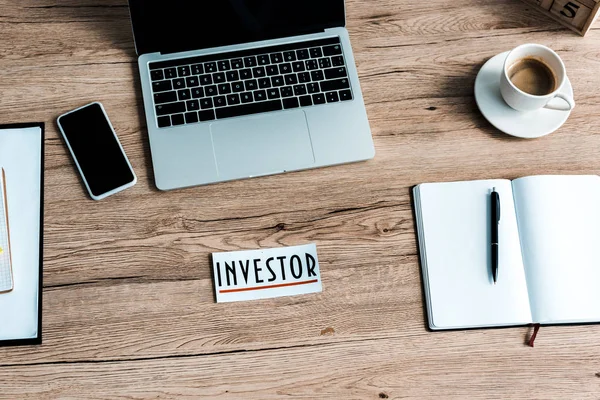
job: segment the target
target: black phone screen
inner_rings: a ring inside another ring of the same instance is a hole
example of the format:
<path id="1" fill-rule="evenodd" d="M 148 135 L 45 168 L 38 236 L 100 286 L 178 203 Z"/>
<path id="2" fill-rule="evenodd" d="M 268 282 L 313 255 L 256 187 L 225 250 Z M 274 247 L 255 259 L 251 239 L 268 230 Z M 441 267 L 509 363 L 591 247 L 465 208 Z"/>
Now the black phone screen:
<path id="1" fill-rule="evenodd" d="M 68 114 L 60 117 L 58 122 L 71 148 L 75 158 L 81 169 L 83 175 L 93 195 L 98 196 L 125 185 L 134 180 L 134 175 L 103 111 L 99 104 L 90 104 L 90 105 Z"/>

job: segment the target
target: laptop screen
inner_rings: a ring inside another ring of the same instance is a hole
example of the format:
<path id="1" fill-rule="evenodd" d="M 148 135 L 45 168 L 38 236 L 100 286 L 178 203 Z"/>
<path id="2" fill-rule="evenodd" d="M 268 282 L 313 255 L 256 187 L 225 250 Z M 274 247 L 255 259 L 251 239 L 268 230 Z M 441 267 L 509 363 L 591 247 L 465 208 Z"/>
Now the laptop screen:
<path id="1" fill-rule="evenodd" d="M 213 1 L 201 0 L 129 0 L 137 49 L 139 54 L 154 52 L 168 53 L 262 40 L 320 31 L 327 28 L 345 25 L 344 0 L 304 0 L 297 2 L 290 2 L 283 0 L 217 0 Z"/>

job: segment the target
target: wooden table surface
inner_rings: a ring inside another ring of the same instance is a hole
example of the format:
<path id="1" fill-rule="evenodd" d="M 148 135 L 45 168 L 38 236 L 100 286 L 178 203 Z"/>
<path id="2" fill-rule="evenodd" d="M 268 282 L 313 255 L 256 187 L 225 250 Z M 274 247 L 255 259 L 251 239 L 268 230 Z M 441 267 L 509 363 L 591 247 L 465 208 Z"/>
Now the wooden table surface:
<path id="1" fill-rule="evenodd" d="M 0 0 L 0 123 L 46 121 L 43 345 L 0 349 L 0 399 L 32 398 L 103 399 L 176 398 L 203 399 L 470 399 L 513 398 L 600 399 L 600 325 L 541 328 L 534 349 L 525 345 L 529 327 L 432 333 L 426 330 L 410 188 L 419 182 L 518 177 L 533 174 L 597 174 L 600 170 L 600 25 L 581 38 L 517 0 L 347 1 L 347 21 L 376 148 L 376 158 L 367 162 L 161 193 L 154 186 L 134 48 L 126 0 Z M 566 124 L 551 136 L 523 141 L 498 132 L 479 113 L 472 94 L 476 72 L 489 57 L 526 42 L 542 43 L 553 48 L 564 58 L 578 104 Z M 210 269 L 210 252 L 303 244 L 317 243 L 324 290 L 319 294 L 228 304 L 215 304 Z M 91 101 L 103 102 L 140 180 L 134 188 L 98 203 L 88 199 L 54 123 L 57 115 Z"/>

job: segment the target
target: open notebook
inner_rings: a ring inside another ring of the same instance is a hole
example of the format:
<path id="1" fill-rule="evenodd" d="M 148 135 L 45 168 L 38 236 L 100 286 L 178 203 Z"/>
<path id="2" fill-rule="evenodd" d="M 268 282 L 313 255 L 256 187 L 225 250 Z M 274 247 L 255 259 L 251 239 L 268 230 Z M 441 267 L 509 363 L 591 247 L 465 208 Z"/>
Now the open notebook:
<path id="1" fill-rule="evenodd" d="M 533 323 L 552 324 L 600 322 L 600 176 L 532 176 L 513 180 L 487 180 L 463 182 L 420 184 L 413 189 L 422 269 L 429 324 L 432 330 L 523 325 Z M 495 187 L 500 194 L 501 216 L 499 228 L 499 271 L 497 285 L 492 284 L 490 247 L 491 221 L 490 190 Z"/>

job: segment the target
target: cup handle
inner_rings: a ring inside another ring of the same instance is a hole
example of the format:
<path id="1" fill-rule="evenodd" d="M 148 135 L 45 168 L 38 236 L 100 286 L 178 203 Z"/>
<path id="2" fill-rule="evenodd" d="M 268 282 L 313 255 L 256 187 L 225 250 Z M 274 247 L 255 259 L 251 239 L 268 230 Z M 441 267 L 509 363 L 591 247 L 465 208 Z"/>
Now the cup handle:
<path id="1" fill-rule="evenodd" d="M 564 111 L 570 111 L 575 107 L 575 103 L 573 99 L 570 97 L 561 93 L 557 93 L 553 99 L 547 104 L 544 107 L 548 109 Z M 555 98 L 559 98 L 563 100 L 567 104 L 550 104 Z"/>

